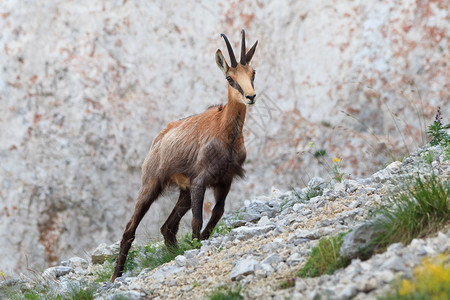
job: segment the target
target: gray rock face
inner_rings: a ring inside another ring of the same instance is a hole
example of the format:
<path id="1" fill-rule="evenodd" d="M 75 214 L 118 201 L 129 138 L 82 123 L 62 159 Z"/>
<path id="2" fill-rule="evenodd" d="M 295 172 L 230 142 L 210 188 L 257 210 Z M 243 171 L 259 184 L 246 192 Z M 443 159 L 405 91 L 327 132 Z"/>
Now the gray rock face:
<path id="1" fill-rule="evenodd" d="M 233 229 L 232 232 L 235 236 L 241 240 L 243 240 L 259 235 L 269 232 L 269 231 L 274 229 L 276 227 L 273 225 L 266 225 L 264 226 L 260 226 L 252 227 L 244 226 Z"/>
<path id="2" fill-rule="evenodd" d="M 44 269 L 43 275 L 44 277 L 53 278 L 58 278 L 67 274 L 74 272 L 74 268 L 66 266 L 57 266 L 49 268 L 45 270 Z"/>
<path id="3" fill-rule="evenodd" d="M 244 221 L 249 222 L 254 222 L 258 221 L 261 217 L 266 216 L 270 218 L 274 217 L 280 210 L 280 207 L 278 203 L 271 201 L 267 201 L 267 199 L 261 200 L 255 199 L 251 201 L 245 201 L 244 204 L 245 206 L 242 212 L 242 217 Z"/>
<path id="4" fill-rule="evenodd" d="M 108 297 L 107 300 L 116 300 L 123 299 L 136 300 L 141 299 L 146 295 L 138 291 L 123 291 L 125 292 L 120 292 L 115 294 Z"/>
<path id="5" fill-rule="evenodd" d="M 405 265 L 405 261 L 404 260 L 397 256 L 393 256 L 388 259 L 380 266 L 380 270 L 385 270 L 398 271 L 407 272 L 408 270 Z"/>
<path id="6" fill-rule="evenodd" d="M 197 256 L 200 251 L 201 250 L 195 249 L 191 249 L 193 250 L 189 250 L 184 252 L 184 256 L 189 259 L 194 257 Z"/>
<path id="7" fill-rule="evenodd" d="M 373 225 L 369 224 L 361 224 L 355 229 L 351 232 L 344 236 L 343 242 L 340 251 L 340 255 L 345 257 L 352 258 L 356 257 L 361 249 L 365 247 L 369 246 L 370 242 L 380 233 L 380 230 L 376 229 Z"/>
<path id="8" fill-rule="evenodd" d="M 168 276 L 179 273 L 185 269 L 184 267 L 176 266 L 165 266 L 158 270 L 152 275 L 153 279 L 159 282 L 161 282 Z"/>
<path id="9" fill-rule="evenodd" d="M 281 258 L 277 253 L 272 253 L 272 254 L 265 258 L 261 263 L 263 264 L 267 264 L 272 266 L 276 265 L 283 260 Z"/>
<path id="10" fill-rule="evenodd" d="M 67 266 L 74 268 L 74 269 L 79 267 L 83 268 L 83 269 L 88 267 L 89 263 L 85 259 L 78 257 L 71 257 L 67 262 Z M 63 263 L 62 265 L 64 265 Z"/>
<path id="11" fill-rule="evenodd" d="M 94 250 L 91 256 L 92 263 L 97 264 L 102 264 L 106 259 L 110 259 L 113 258 L 116 253 L 118 253 L 119 249 L 119 245 L 118 244 L 108 245 L 104 243 L 102 243 Z"/>

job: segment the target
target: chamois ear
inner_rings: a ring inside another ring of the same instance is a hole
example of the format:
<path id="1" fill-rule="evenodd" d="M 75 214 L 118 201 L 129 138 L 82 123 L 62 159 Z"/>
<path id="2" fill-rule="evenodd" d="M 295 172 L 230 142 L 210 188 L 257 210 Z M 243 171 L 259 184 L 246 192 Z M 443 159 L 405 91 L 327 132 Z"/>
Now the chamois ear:
<path id="1" fill-rule="evenodd" d="M 246 62 L 249 63 L 250 63 L 251 60 L 253 56 L 256 49 L 256 47 L 258 43 L 258 41 L 255 42 L 255 43 L 247 53 L 246 56 Z"/>
<path id="2" fill-rule="evenodd" d="M 220 49 L 216 51 L 216 55 L 215 56 L 216 62 L 218 66 L 225 75 L 228 72 L 229 68 L 229 67 Z"/>

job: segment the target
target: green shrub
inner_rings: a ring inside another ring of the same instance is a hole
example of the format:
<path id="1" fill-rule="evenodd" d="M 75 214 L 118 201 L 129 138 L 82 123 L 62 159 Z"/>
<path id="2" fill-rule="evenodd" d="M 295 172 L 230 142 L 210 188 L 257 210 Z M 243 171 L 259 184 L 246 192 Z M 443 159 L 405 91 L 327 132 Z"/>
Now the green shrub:
<path id="1" fill-rule="evenodd" d="M 440 106 L 437 111 L 437 113 L 435 117 L 435 121 L 429 126 L 427 132 L 426 132 L 432 139 L 430 143 L 432 146 L 441 144 L 444 145 L 448 143 L 450 143 L 450 135 L 444 130 L 448 127 L 442 124 L 442 118 L 440 108 Z"/>
<path id="2" fill-rule="evenodd" d="M 310 256 L 303 268 L 299 271 L 298 275 L 301 277 L 315 277 L 319 276 L 323 274 L 332 274 L 336 270 L 347 266 L 349 263 L 348 259 L 344 258 L 339 255 L 340 248 L 342 244 L 345 233 L 340 233 L 338 236 L 320 239 L 318 246 L 314 247 L 311 252 Z"/>

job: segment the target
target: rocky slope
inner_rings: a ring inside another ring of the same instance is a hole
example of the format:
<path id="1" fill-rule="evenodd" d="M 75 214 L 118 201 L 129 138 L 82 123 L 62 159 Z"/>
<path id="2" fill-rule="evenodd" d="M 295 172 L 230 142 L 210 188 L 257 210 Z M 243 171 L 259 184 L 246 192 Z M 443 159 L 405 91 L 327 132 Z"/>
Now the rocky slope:
<path id="1" fill-rule="evenodd" d="M 167 299 L 204 299 L 212 291 L 221 286 L 231 287 L 238 284 L 243 288 L 241 294 L 247 299 L 374 299 L 378 295 L 386 294 L 393 280 L 400 277 L 411 277 L 413 268 L 419 264 L 422 258 L 450 251 L 450 229 L 448 225 L 439 232 L 422 239 L 414 239 L 409 245 L 393 244 L 383 253 L 377 254 L 365 261 L 354 259 L 349 266 L 330 275 L 304 279 L 296 277 L 298 270 L 304 265 L 313 246 L 317 245 L 318 239 L 351 230 L 358 233 L 379 204 L 386 204 L 388 192 L 396 190 L 407 178 L 435 174 L 443 182 L 450 185 L 450 161 L 440 146 L 425 146 L 401 161 L 396 161 L 367 178 L 358 180 L 347 180 L 332 185 L 319 178 L 313 178 L 306 189 L 284 192 L 273 188 L 271 194 L 246 201 L 239 211 L 230 212 L 225 218 L 230 226 L 236 227 L 224 235 L 217 234 L 203 243 L 201 249 L 188 251 L 171 262 L 152 270 L 144 269 L 137 274 L 129 273 L 112 283 L 102 283 L 95 295 L 95 299 L 138 299 L 142 298 Z M 93 281 L 106 265 L 88 263 L 85 259 L 74 257 L 58 267 L 47 269 L 41 277 L 61 294 L 72 283 Z M 36 286 L 36 282 L 22 275 L 21 280 L 4 282 L 3 285 Z M 117 247 L 103 245 L 97 249 L 91 260 L 97 260 Z M 307 201 L 301 201 L 312 189 L 323 189 L 323 195 L 314 197 Z M 360 246 L 347 236 L 344 243 L 347 252 Z M 295 278 L 295 285 L 285 289 L 280 288 L 281 282 Z"/>
<path id="2" fill-rule="evenodd" d="M 155 135 L 170 121 L 203 111 L 207 106 L 225 101 L 226 82 L 214 61 L 214 51 L 225 46 L 219 34 L 224 31 L 237 48 L 241 27 L 246 29 L 249 43 L 260 40 L 253 64 L 257 71 L 255 86 L 258 94 L 258 104 L 249 112 L 245 128 L 246 144 L 248 148 L 247 179 L 234 185 L 227 205 L 237 208 L 243 199 L 267 193 L 272 185 L 284 190 L 308 180 L 308 176 L 324 176 L 326 170 L 309 153 L 309 142 L 326 151 L 328 160 L 341 156 L 344 171 L 354 177 L 368 176 L 385 163 L 388 156 L 402 152 L 421 141 L 424 125 L 422 115 L 430 121 L 437 107 L 448 107 L 449 93 L 450 48 L 448 0 L 430 1 L 396 0 L 370 2 L 322 0 L 245 1 L 237 0 L 222 2 L 173 0 L 139 1 L 105 0 L 25 1 L 9 0 L 0 2 L 0 177 L 0 242 L 3 254 L 0 258 L 1 271 L 10 274 L 28 268 L 43 268 L 83 251 L 91 251 L 99 241 L 111 243 L 119 237 L 131 213 L 140 182 L 140 166 Z M 169 195 L 155 204 L 150 212 L 169 212 L 177 198 Z M 159 219 L 145 218 L 146 228 L 157 235 Z M 344 113 L 352 114 L 358 121 Z"/>

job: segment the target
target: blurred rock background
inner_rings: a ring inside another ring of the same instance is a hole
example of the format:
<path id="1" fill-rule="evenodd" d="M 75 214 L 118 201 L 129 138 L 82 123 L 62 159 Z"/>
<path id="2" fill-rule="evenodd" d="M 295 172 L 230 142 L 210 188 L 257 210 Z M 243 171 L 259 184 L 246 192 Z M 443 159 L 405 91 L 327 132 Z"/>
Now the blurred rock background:
<path id="1" fill-rule="evenodd" d="M 119 239 L 133 208 L 140 182 L 140 166 L 156 134 L 170 121 L 200 112 L 210 105 L 226 102 L 226 81 L 213 60 L 217 48 L 226 49 L 220 33 L 224 32 L 239 50 L 240 28 L 246 28 L 248 46 L 258 39 L 259 43 L 253 62 L 256 71 L 257 105 L 249 111 L 245 129 L 248 158 L 246 164 L 247 178 L 234 184 L 227 200 L 227 210 L 252 196 L 268 192 L 272 185 L 285 190 L 293 186 L 302 186 L 313 176 L 328 177 L 333 158 L 341 157 L 346 176 L 354 178 L 368 176 L 379 167 L 426 142 L 425 129 L 433 120 L 438 105 L 447 123 L 450 112 L 450 24 L 449 1 L 377 1 L 373 2 L 324 0 L 318 1 L 232 1 L 221 3 L 206 1 L 17 1 L 0 2 L 0 243 L 1 247 L 0 270 L 7 273 L 52 265 L 61 259 L 89 252 L 101 242 L 111 243 Z M 175 203 L 174 191 L 170 191 L 151 208 L 139 230 L 138 239 L 159 238 L 159 229 Z"/>

